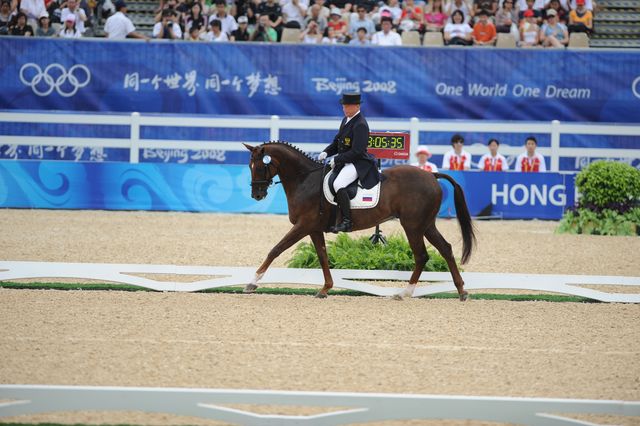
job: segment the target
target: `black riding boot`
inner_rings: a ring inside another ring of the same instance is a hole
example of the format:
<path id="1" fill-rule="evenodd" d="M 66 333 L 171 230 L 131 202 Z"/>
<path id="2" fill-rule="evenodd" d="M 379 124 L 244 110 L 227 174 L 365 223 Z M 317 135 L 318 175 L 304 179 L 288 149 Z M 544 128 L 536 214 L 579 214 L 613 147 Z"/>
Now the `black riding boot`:
<path id="1" fill-rule="evenodd" d="M 331 229 L 333 233 L 344 232 L 351 232 L 352 228 L 351 212 L 350 205 L 350 200 L 346 189 L 341 189 L 337 191 L 337 192 L 335 197 L 341 212 L 342 216 L 342 222 Z"/>

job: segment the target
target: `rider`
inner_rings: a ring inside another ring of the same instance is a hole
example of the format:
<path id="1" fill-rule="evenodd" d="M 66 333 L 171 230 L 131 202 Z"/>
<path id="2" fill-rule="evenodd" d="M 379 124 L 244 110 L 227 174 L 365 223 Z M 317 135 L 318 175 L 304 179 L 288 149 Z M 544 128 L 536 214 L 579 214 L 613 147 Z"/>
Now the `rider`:
<path id="1" fill-rule="evenodd" d="M 338 173 L 333 185 L 336 195 L 336 200 L 342 214 L 342 222 L 330 229 L 331 233 L 350 232 L 352 228 L 350 201 L 346 187 L 358 178 L 361 186 L 367 189 L 374 187 L 379 181 L 379 175 L 374 157 L 367 152 L 369 129 L 368 123 L 360 111 L 361 97 L 360 93 L 344 93 L 340 102 L 343 106 L 344 117 L 342 121 L 338 132 L 329 146 L 319 154 L 318 160 L 322 161 L 329 155 L 337 155 L 331 160 L 330 164 Z"/>

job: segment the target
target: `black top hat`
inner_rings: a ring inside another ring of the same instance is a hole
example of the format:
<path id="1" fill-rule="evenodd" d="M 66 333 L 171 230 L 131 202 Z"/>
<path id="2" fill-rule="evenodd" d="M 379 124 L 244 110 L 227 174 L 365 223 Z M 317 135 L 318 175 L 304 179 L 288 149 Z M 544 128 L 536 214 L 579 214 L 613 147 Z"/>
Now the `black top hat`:
<path id="1" fill-rule="evenodd" d="M 339 102 L 344 105 L 345 104 L 349 105 L 349 104 L 353 105 L 354 104 L 361 104 L 361 97 L 360 93 L 343 93 L 342 98 Z"/>

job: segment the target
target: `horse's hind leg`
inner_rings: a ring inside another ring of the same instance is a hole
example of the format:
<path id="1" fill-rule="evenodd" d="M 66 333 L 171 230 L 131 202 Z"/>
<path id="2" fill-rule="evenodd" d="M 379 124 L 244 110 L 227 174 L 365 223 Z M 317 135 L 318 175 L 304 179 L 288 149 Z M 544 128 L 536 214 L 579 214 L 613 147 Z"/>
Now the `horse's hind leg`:
<path id="1" fill-rule="evenodd" d="M 436 228 L 435 224 L 431 225 L 425 233 L 425 236 L 428 240 L 439 252 L 443 256 L 447 263 L 457 290 L 459 294 L 460 301 L 465 301 L 468 297 L 468 292 L 464 290 L 464 282 L 456 264 L 453 254 L 451 246 L 444 238 Z"/>
<path id="2" fill-rule="evenodd" d="M 317 298 L 326 298 L 329 290 L 333 287 L 333 282 L 329 267 L 328 258 L 325 242 L 324 235 L 322 232 L 315 232 L 310 234 L 310 236 L 315 247 L 323 273 L 324 277 L 324 286 L 316 295 Z"/>
<path id="3" fill-rule="evenodd" d="M 425 246 L 421 228 L 418 230 L 403 225 L 407 238 L 414 256 L 415 264 L 414 270 L 410 278 L 408 286 L 406 288 L 392 298 L 397 300 L 401 300 L 405 297 L 411 297 L 414 291 L 420 276 L 428 259 L 428 254 Z"/>
<path id="4" fill-rule="evenodd" d="M 267 257 L 257 270 L 253 279 L 252 282 L 246 285 L 243 291 L 245 293 L 253 293 L 258 287 L 257 283 L 262 277 L 272 262 L 284 251 L 308 234 L 308 232 L 295 225 L 269 252 Z"/>

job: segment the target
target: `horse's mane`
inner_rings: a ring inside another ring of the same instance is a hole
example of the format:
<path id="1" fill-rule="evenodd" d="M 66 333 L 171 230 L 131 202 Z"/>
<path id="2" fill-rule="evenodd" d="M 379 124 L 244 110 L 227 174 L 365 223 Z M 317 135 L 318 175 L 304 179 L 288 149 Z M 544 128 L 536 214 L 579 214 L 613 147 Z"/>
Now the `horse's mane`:
<path id="1" fill-rule="evenodd" d="M 319 161 L 314 158 L 313 157 L 296 146 L 285 141 L 281 141 L 277 140 L 279 141 L 269 141 L 262 144 L 263 146 L 276 145 L 283 146 L 288 148 L 300 154 L 309 160 L 316 164 L 321 164 L 323 163 Z"/>

